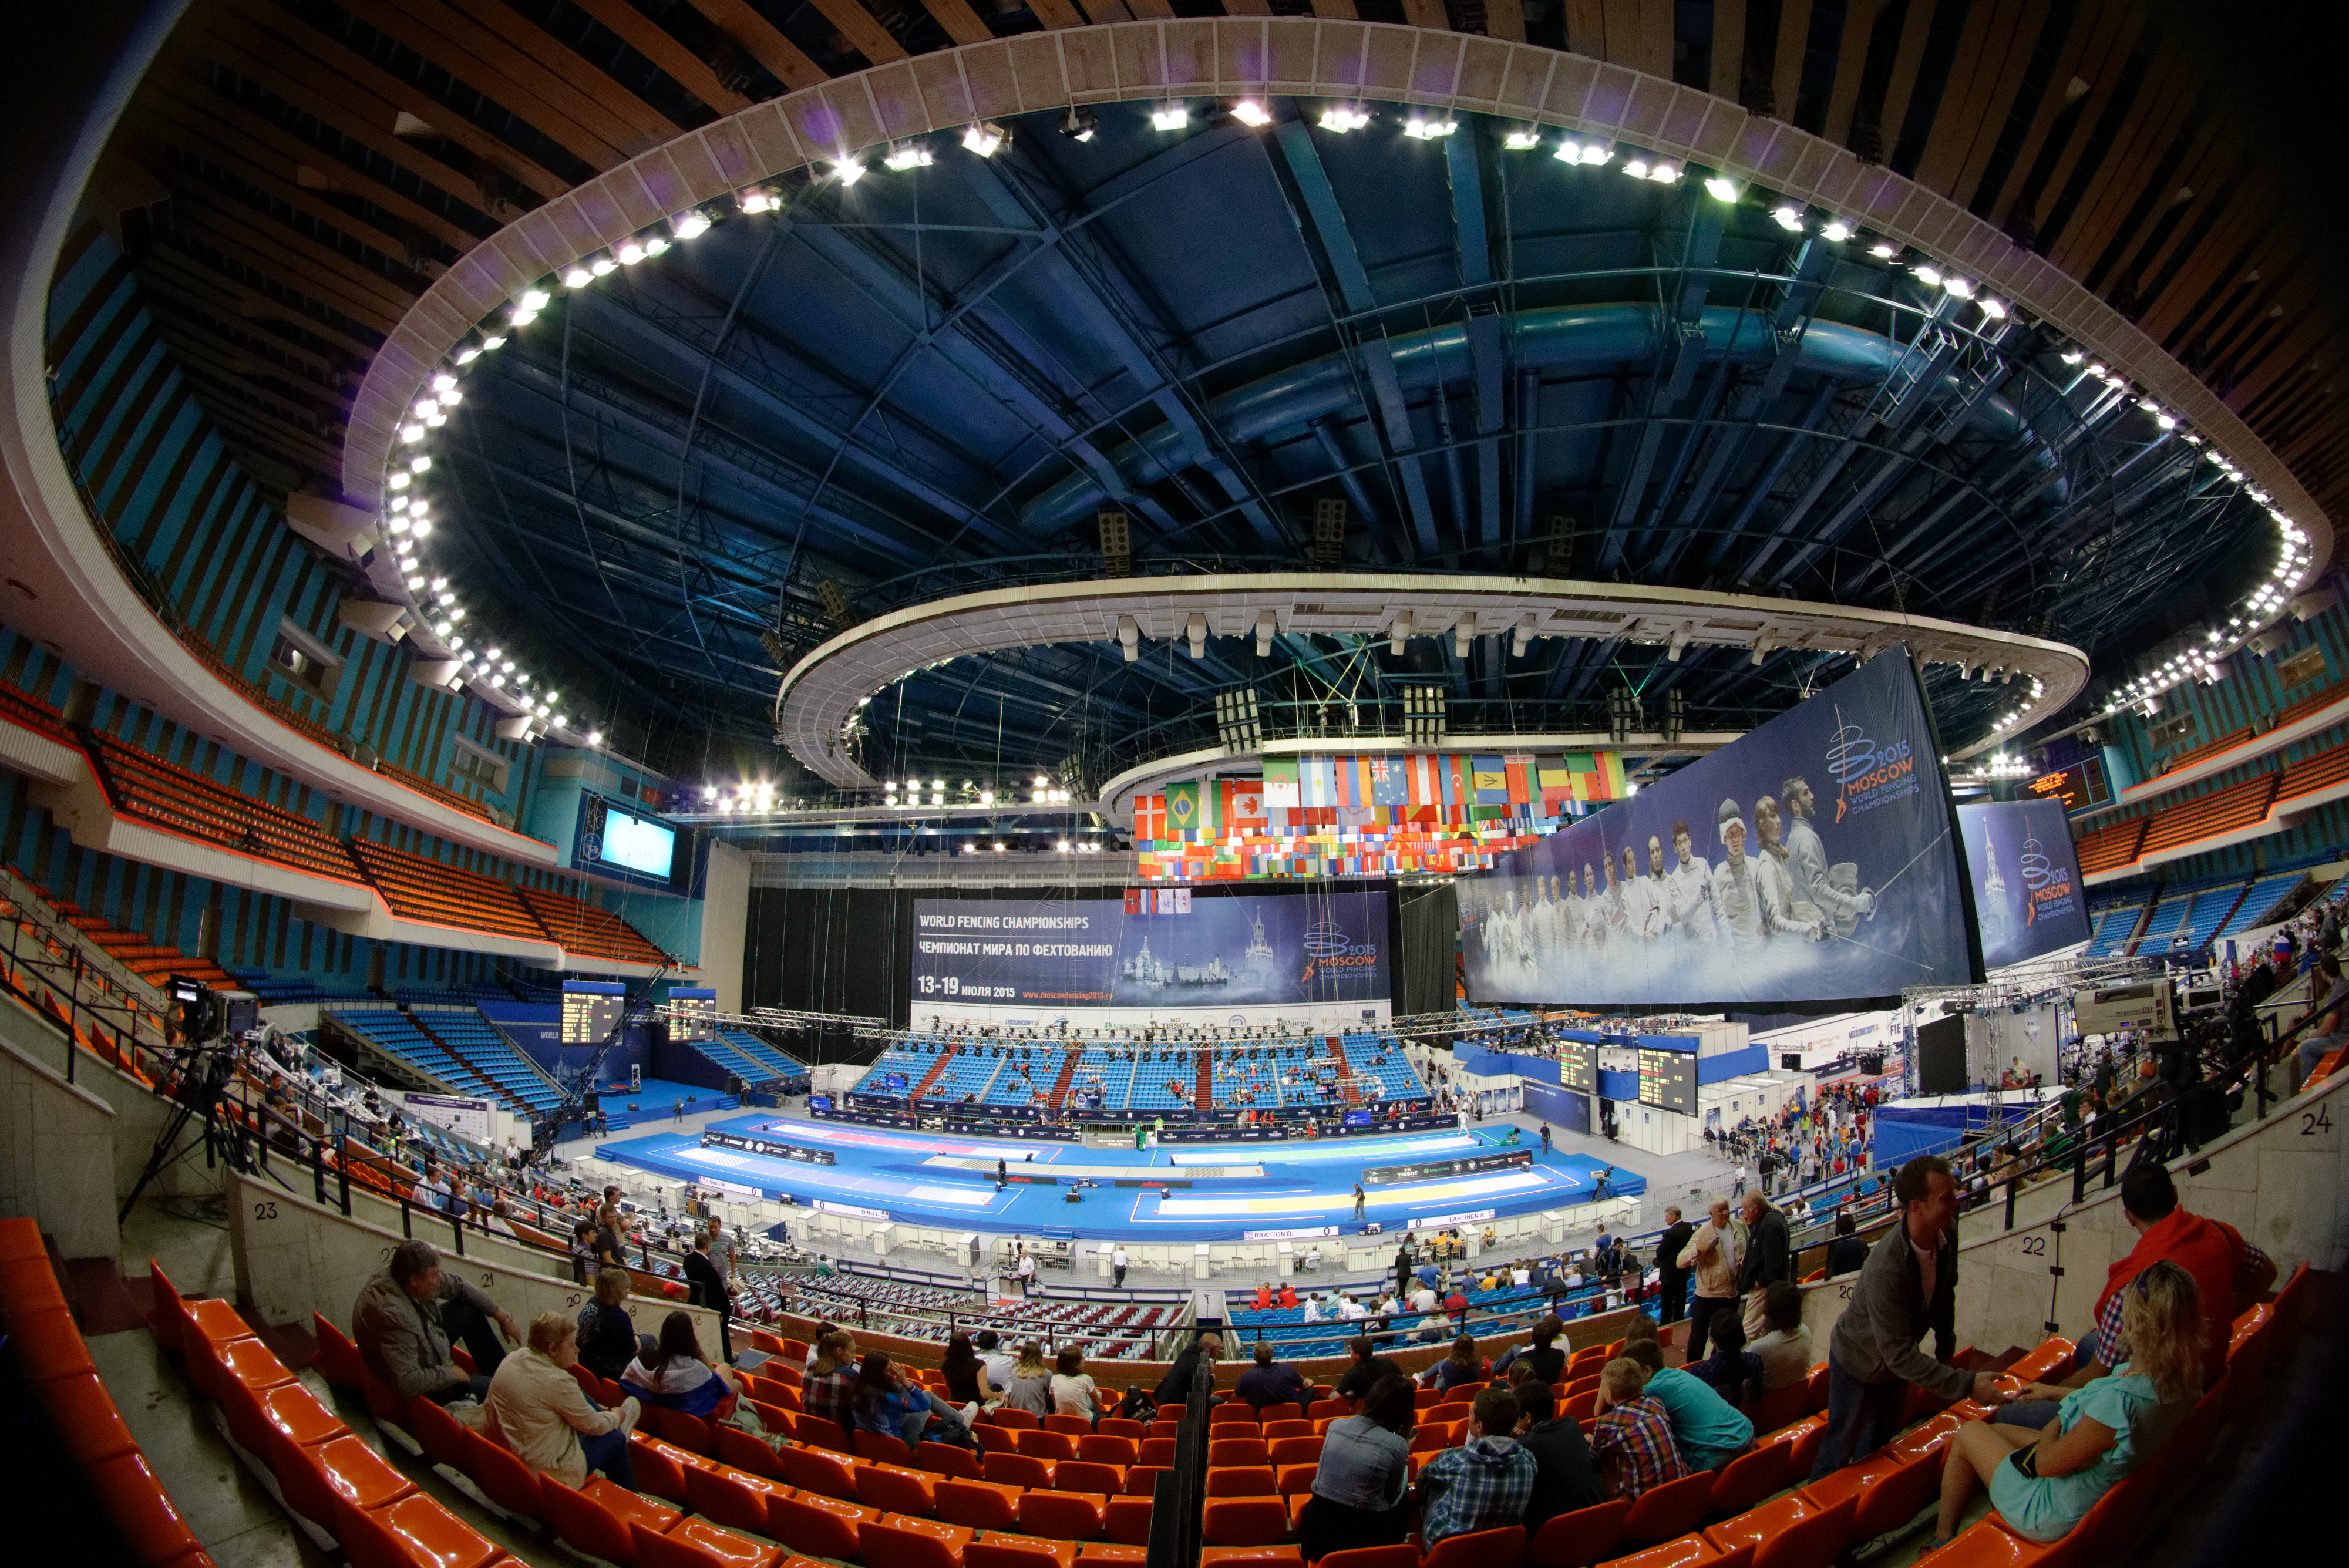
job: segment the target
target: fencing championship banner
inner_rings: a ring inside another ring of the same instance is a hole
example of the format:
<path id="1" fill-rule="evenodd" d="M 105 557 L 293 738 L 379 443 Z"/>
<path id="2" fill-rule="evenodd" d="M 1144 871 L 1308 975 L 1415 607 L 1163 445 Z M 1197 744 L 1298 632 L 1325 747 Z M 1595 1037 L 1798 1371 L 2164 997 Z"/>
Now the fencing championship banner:
<path id="1" fill-rule="evenodd" d="M 1458 883 L 1467 988 L 1475 1002 L 1647 1006 L 1832 1001 L 1897 995 L 1905 986 L 1978 981 L 1951 811 L 1913 663 L 1900 647 L 1727 746 L 1530 847 L 1499 857 L 1492 872 Z"/>
<path id="2" fill-rule="evenodd" d="M 956 1002 L 1032 1008 L 1042 1017 L 1083 1008 L 1181 1010 L 1383 1002 L 1390 997 L 1387 894 L 1374 889 L 1308 896 L 1198 898 L 1181 910 L 1161 913 L 1155 900 L 916 900 L 911 994 L 913 1015 Z"/>
<path id="3" fill-rule="evenodd" d="M 2089 932 L 2084 893 L 2064 805 L 2058 799 L 1960 806 L 1959 817 L 1986 966 L 1995 968 L 2015 964 L 2088 940 Z"/>

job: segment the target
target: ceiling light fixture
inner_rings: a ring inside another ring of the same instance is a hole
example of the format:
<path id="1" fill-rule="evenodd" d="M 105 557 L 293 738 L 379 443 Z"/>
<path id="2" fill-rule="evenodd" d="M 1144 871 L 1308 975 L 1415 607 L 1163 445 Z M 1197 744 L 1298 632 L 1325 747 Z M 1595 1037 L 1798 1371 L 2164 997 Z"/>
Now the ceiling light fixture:
<path id="1" fill-rule="evenodd" d="M 930 165 L 933 161 L 933 156 L 926 148 L 918 143 L 909 142 L 893 146 L 884 158 L 885 166 L 894 171 L 903 171 Z"/>
<path id="2" fill-rule="evenodd" d="M 671 232 L 678 241 L 690 240 L 707 232 L 712 226 L 709 218 L 700 209 L 692 209 L 670 218 Z"/>
<path id="3" fill-rule="evenodd" d="M 1250 128 L 1259 128 L 1270 122 L 1271 117 L 1268 110 L 1258 102 L 1252 99 L 1242 99 L 1231 110 L 1233 117 Z"/>
<path id="4" fill-rule="evenodd" d="M 833 161 L 834 174 L 844 188 L 853 185 L 867 172 L 867 167 L 853 154 Z"/>
<path id="5" fill-rule="evenodd" d="M 1715 199 L 1724 202 L 1735 202 L 1740 197 L 1740 188 L 1733 179 L 1720 175 L 1706 177 L 1703 182 L 1705 191 Z"/>
<path id="6" fill-rule="evenodd" d="M 982 158 L 991 158 L 1001 149 L 1009 136 L 1002 127 L 990 122 L 975 122 L 967 128 L 961 140 L 962 146 L 968 151 Z"/>
<path id="7" fill-rule="evenodd" d="M 1152 129 L 1161 131 L 1174 131 L 1187 129 L 1188 117 L 1186 105 L 1176 101 L 1169 101 L 1153 111 L 1151 117 Z"/>
<path id="8" fill-rule="evenodd" d="M 1343 104 L 1331 104 L 1325 108 L 1319 119 L 1319 122 L 1323 129 L 1334 134 L 1345 134 L 1356 130 L 1366 128 L 1371 122 L 1371 116 L 1359 107 Z"/>
<path id="9" fill-rule="evenodd" d="M 632 266 L 645 259 L 647 252 L 643 244 L 633 236 L 614 247 L 615 257 L 624 266 Z"/>
<path id="10" fill-rule="evenodd" d="M 1405 124 L 1404 134 L 1412 139 L 1424 140 L 1437 140 L 1455 134 L 1457 123 L 1450 118 L 1432 119 L 1414 115 Z"/>
<path id="11" fill-rule="evenodd" d="M 1093 109 L 1085 106 L 1072 106 L 1064 112 L 1060 128 L 1063 135 L 1081 143 L 1092 141 L 1097 132 L 1097 118 Z"/>
<path id="12" fill-rule="evenodd" d="M 1504 145 L 1506 150 L 1516 151 L 1529 151 L 1540 146 L 1540 133 L 1537 128 L 1527 125 L 1517 125 L 1511 128 L 1504 134 Z"/>

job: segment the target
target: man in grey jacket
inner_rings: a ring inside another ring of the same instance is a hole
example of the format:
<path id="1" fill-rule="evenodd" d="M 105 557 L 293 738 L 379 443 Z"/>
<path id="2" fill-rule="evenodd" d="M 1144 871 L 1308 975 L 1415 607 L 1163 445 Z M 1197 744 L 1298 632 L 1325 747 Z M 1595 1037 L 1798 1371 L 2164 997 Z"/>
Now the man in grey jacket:
<path id="1" fill-rule="evenodd" d="M 1820 1480 L 1896 1437 L 1909 1383 L 1951 1400 L 1970 1397 L 1986 1406 L 1999 1402 L 1992 1373 L 1969 1373 L 1948 1364 L 1955 1350 L 1954 1309 L 1958 1246 L 1955 1226 L 1959 1190 L 1946 1158 L 1920 1155 L 1899 1168 L 1893 1184 L 1902 1218 L 1869 1252 L 1829 1340 L 1829 1420 L 1810 1480 Z M 1935 1355 L 1928 1358 L 1918 1346 L 1929 1328 L 1935 1337 Z"/>
<path id="2" fill-rule="evenodd" d="M 439 1252 L 428 1242 L 410 1239 L 396 1248 L 388 1263 L 361 1288 L 352 1312 L 352 1334 L 365 1366 L 389 1384 L 403 1399 L 419 1395 L 441 1405 L 465 1397 L 485 1400 L 490 1382 L 506 1351 L 491 1325 L 493 1322 L 517 1345 L 523 1338 L 512 1318 L 481 1290 L 441 1269 Z M 452 1339 L 462 1340 L 474 1362 L 471 1378 L 453 1362 L 449 1349 Z"/>

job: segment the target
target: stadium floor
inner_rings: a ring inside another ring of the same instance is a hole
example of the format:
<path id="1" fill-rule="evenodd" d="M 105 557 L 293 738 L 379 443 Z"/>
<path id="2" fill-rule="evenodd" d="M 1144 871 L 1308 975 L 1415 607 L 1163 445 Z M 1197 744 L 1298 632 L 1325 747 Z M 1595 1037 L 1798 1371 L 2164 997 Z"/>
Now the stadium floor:
<path id="1" fill-rule="evenodd" d="M 1351 1226 L 1351 1186 L 1362 1168 L 1459 1158 L 1502 1148 L 1507 1127 L 1281 1143 L 1184 1144 L 1150 1151 L 916 1132 L 782 1116 L 768 1112 L 709 1122 L 709 1129 L 832 1150 L 837 1162 L 826 1167 L 752 1152 L 701 1146 L 698 1130 L 610 1139 L 596 1146 L 595 1156 L 687 1182 L 721 1181 L 810 1204 L 820 1199 L 916 1223 L 960 1225 L 997 1232 L 1057 1233 L 1177 1242 L 1244 1240 L 1246 1232 Z M 1368 1189 L 1368 1216 L 1396 1231 L 1410 1221 L 1457 1216 L 1461 1224 L 1591 1200 L 1603 1162 L 1580 1153 L 1539 1154 L 1529 1166 Z M 991 1167 L 999 1157 L 1017 1174 L 1054 1174 L 1061 1182 L 995 1187 Z M 1607 1195 L 1630 1197 L 1645 1190 L 1645 1178 L 1619 1166 Z M 1175 1189 L 1119 1187 L 1114 1182 L 1189 1181 Z M 1072 1189 L 1064 1179 L 1082 1176 L 1102 1185 Z"/>

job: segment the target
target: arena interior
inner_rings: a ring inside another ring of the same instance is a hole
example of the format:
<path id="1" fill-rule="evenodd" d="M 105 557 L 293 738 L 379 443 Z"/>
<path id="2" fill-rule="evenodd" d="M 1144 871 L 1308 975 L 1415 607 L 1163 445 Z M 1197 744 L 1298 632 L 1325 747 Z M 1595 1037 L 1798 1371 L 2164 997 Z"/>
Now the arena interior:
<path id="1" fill-rule="evenodd" d="M 0 517 L 0 1352 L 6 1485 L 38 1556 L 167 1568 L 1086 1568 L 2217 1564 L 2313 1549 L 2344 1378 L 2349 621 L 2329 515 L 2349 485 L 2328 50 L 2296 9 L 2070 0 L 98 0 L 20 14 L 6 136 Z"/>

